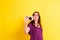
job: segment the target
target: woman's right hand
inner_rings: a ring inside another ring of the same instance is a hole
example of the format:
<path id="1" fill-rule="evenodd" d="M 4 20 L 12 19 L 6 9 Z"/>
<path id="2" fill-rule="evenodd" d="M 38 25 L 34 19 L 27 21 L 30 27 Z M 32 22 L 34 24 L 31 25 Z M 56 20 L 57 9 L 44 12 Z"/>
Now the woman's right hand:
<path id="1" fill-rule="evenodd" d="M 29 17 L 27 16 L 25 16 L 24 21 L 26 24 L 28 23 L 29 19 Z"/>

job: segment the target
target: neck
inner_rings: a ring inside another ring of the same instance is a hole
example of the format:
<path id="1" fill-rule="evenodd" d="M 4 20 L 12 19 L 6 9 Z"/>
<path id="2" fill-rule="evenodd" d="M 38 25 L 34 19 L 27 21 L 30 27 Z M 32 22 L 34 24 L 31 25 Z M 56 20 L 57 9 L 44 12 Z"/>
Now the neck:
<path id="1" fill-rule="evenodd" d="M 38 24 L 38 21 L 35 21 L 35 24 Z"/>
<path id="2" fill-rule="evenodd" d="M 38 21 L 35 21 L 35 25 L 36 27 L 40 27 L 40 24 L 39 26 Z"/>

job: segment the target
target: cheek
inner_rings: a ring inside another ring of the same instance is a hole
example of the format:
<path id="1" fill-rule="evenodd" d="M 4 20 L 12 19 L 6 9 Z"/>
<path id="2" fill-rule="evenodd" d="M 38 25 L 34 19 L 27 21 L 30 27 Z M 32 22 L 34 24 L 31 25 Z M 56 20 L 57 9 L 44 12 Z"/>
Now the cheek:
<path id="1" fill-rule="evenodd" d="M 35 20 L 35 17 L 32 18 Z"/>
<path id="2" fill-rule="evenodd" d="M 38 19 L 38 16 L 35 18 Z"/>

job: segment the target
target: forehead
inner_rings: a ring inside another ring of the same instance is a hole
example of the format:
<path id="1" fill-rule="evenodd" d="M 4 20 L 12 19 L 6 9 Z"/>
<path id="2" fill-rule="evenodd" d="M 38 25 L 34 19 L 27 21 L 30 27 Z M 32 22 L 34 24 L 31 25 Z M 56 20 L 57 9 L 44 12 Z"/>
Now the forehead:
<path id="1" fill-rule="evenodd" d="M 38 15 L 38 13 L 34 13 L 34 15 Z"/>

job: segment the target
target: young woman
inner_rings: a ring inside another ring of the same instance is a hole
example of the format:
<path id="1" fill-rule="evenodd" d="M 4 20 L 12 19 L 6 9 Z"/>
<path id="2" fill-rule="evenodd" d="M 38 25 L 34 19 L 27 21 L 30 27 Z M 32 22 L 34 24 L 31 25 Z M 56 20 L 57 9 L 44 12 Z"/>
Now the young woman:
<path id="1" fill-rule="evenodd" d="M 43 40 L 43 36 L 42 31 L 41 21 L 39 20 L 41 20 L 39 12 L 35 11 L 32 16 L 33 16 L 33 20 L 29 23 L 28 24 L 29 19 L 30 18 L 26 16 L 24 22 L 25 20 L 25 25 L 24 29 L 26 30 L 24 30 L 25 32 L 25 33 L 30 35 L 30 40 Z"/>

